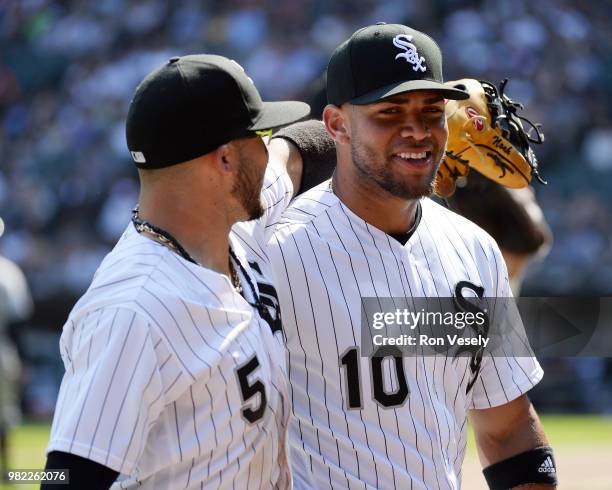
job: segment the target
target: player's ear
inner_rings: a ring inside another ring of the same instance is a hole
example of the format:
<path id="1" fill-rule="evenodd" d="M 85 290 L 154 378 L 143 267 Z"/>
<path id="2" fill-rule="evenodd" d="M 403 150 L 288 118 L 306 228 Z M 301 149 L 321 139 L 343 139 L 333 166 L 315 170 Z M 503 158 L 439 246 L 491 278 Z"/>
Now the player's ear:
<path id="1" fill-rule="evenodd" d="M 227 172 L 231 173 L 234 169 L 233 160 L 234 162 L 233 153 L 231 147 L 228 143 L 220 146 L 215 150 L 213 152 L 214 161 L 217 169 L 223 173 Z"/>
<path id="2" fill-rule="evenodd" d="M 331 137 L 339 144 L 346 144 L 350 142 L 350 133 L 348 129 L 348 122 L 346 119 L 346 114 L 342 107 L 330 104 L 325 107 L 323 114 L 323 121 Z"/>

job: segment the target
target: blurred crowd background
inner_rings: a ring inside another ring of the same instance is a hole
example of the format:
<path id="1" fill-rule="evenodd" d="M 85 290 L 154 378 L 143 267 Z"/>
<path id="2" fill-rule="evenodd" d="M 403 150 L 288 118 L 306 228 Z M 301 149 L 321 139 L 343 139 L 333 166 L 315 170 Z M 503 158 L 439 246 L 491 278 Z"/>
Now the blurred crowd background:
<path id="1" fill-rule="evenodd" d="M 403 23 L 430 33 L 443 47 L 446 79 L 479 78 L 496 82 L 510 76 L 507 93 L 527 106 L 526 116 L 543 124 L 547 142 L 536 149 L 547 186 L 535 185 L 537 196 L 555 236 L 550 255 L 530 268 L 522 292 L 527 295 L 610 295 L 612 291 L 612 127 L 610 116 L 612 112 L 612 5 L 609 1 L 547 0 L 366 0 L 356 1 L 298 0 L 178 0 L 0 0 L 0 214 L 7 230 L 0 240 L 0 254 L 21 265 L 30 286 L 35 307 L 29 326 L 21 332 L 19 344 L 27 363 L 24 405 L 29 413 L 44 415 L 52 411 L 63 369 L 58 360 L 57 337 L 70 307 L 87 286 L 97 266 L 126 225 L 137 196 L 137 175 L 125 145 L 124 122 L 131 95 L 143 76 L 175 55 L 202 52 L 220 53 L 241 63 L 266 99 L 308 99 L 334 47 L 360 27 L 378 21 Z M 582 378 L 589 393 L 555 401 L 551 409 L 606 410 L 598 396 L 611 366 L 597 358 L 576 364 L 559 361 L 543 391 L 565 381 Z"/>

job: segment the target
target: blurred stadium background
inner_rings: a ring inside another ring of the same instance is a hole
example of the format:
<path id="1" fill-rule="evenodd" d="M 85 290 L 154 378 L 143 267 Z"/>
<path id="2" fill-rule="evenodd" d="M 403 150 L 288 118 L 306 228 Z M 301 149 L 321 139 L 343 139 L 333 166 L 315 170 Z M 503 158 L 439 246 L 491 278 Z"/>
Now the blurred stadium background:
<path id="1" fill-rule="evenodd" d="M 529 119 L 543 123 L 547 143 L 537 148 L 542 174 L 550 185 L 534 187 L 556 240 L 548 256 L 529 267 L 522 294 L 537 296 L 610 296 L 612 292 L 612 158 L 612 5 L 611 1 L 545 0 L 386 0 L 336 1 L 314 0 L 199 0 L 169 1 L 155 0 L 0 0 L 0 213 L 6 229 L 0 240 L 0 254 L 16 262 L 26 274 L 34 301 L 34 314 L 9 330 L 23 358 L 22 408 L 27 419 L 44 422 L 35 428 L 38 444 L 28 446 L 31 425 L 22 428 L 12 446 L 19 456 L 31 452 L 38 466 L 63 369 L 58 352 L 59 333 L 69 310 L 87 286 L 94 271 L 125 226 L 137 197 L 137 176 L 125 144 L 124 122 L 131 94 L 144 75 L 174 55 L 213 51 L 238 60 L 252 77 L 264 98 L 308 100 L 333 48 L 361 26 L 378 21 L 405 23 L 432 34 L 444 51 L 446 80 L 469 77 L 495 81 L 510 76 L 509 95 L 526 105 Z M 546 379 L 531 393 L 541 413 L 612 414 L 612 363 L 604 358 L 565 358 L 545 361 Z M 601 427 L 572 418 L 567 428 L 582 427 L 586 443 L 592 434 L 609 458 L 612 454 L 612 436 Z M 574 488 L 612 488 L 612 475 L 603 486 L 578 486 Z"/>

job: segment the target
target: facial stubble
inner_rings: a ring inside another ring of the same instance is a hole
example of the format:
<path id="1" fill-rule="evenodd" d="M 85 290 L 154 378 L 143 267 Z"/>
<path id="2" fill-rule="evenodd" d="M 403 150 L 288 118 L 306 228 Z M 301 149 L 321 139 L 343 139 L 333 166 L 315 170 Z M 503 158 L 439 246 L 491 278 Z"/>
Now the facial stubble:
<path id="1" fill-rule="evenodd" d="M 434 192 L 436 174 L 441 162 L 443 153 L 442 151 L 436 161 L 434 161 L 430 172 L 425 178 L 419 181 L 415 178 L 411 180 L 407 177 L 402 178 L 393 172 L 392 163 L 386 158 L 381 158 L 375 151 L 363 144 L 359 138 L 354 134 L 351 143 L 351 157 L 356 169 L 363 178 L 374 186 L 382 189 L 392 196 L 407 200 L 412 200 L 430 196 Z"/>
<path id="2" fill-rule="evenodd" d="M 240 152 L 240 163 L 238 168 L 235 182 L 231 192 L 233 196 L 237 198 L 247 215 L 246 220 L 253 220 L 261 218 L 265 212 L 261 200 L 261 193 L 263 180 L 263 176 L 258 172 L 256 163 L 246 156 L 242 150 Z"/>

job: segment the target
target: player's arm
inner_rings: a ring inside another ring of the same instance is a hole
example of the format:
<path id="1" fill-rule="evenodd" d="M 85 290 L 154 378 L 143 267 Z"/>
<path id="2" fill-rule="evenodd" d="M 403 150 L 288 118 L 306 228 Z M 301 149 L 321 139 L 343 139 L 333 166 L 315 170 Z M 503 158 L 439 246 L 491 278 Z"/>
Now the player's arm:
<path id="1" fill-rule="evenodd" d="M 294 195 L 300 187 L 303 171 L 303 160 L 296 145 L 285 139 L 276 137 L 271 140 L 268 147 L 269 155 L 269 165 L 277 168 L 277 169 L 286 171 L 293 185 Z"/>
<path id="2" fill-rule="evenodd" d="M 66 371 L 60 389 L 47 451 L 48 456 L 47 467 L 57 469 L 67 468 L 71 470 L 69 477 L 71 488 L 109 488 L 92 486 L 102 483 L 119 473 L 131 475 L 135 470 L 150 429 L 149 423 L 156 420 L 175 390 L 184 388 L 184 377 L 179 377 L 175 384 L 169 378 L 176 378 L 180 368 L 171 356 L 168 346 L 163 342 L 157 342 L 159 335 L 145 315 L 125 308 L 110 306 L 93 311 L 74 322 L 70 320 L 64 328 L 60 345 Z M 100 475 L 101 480 L 82 485 L 81 477 L 87 479 L 90 471 Z M 167 357 L 163 371 L 159 368 Z M 173 388 L 166 393 L 168 385 Z M 122 433 L 131 437 L 120 437 Z"/>
<path id="3" fill-rule="evenodd" d="M 269 164 L 287 172 L 292 182 L 295 195 L 307 190 L 330 178 L 336 165 L 336 157 L 335 144 L 322 122 L 317 120 L 310 120 L 293 124 L 278 131 L 273 137 L 269 146 Z"/>
<path id="4" fill-rule="evenodd" d="M 505 489 L 518 487 L 533 490 L 556 488 L 556 469 L 554 465 L 554 459 L 541 423 L 531 403 L 525 394 L 510 402 L 491 408 L 471 410 L 469 417 L 473 426 L 480 460 L 484 468 L 485 477 L 491 489 Z"/>
<path id="5" fill-rule="evenodd" d="M 108 490 L 119 475 L 119 472 L 88 459 L 72 454 L 59 451 L 51 451 L 47 457 L 46 470 L 68 470 L 68 484 L 62 486 L 63 490 L 81 489 L 86 488 L 92 490 Z M 41 490 L 56 490 L 57 486 L 56 482 L 41 484 Z"/>
<path id="6" fill-rule="evenodd" d="M 271 234 L 294 196 L 311 188 L 331 177 L 336 164 L 335 144 L 320 121 L 311 120 L 290 125 L 278 131 L 273 137 L 268 146 L 268 164 L 261 193 L 261 199 L 265 214 L 258 220 L 253 236 L 262 248 L 268 241 Z"/>

